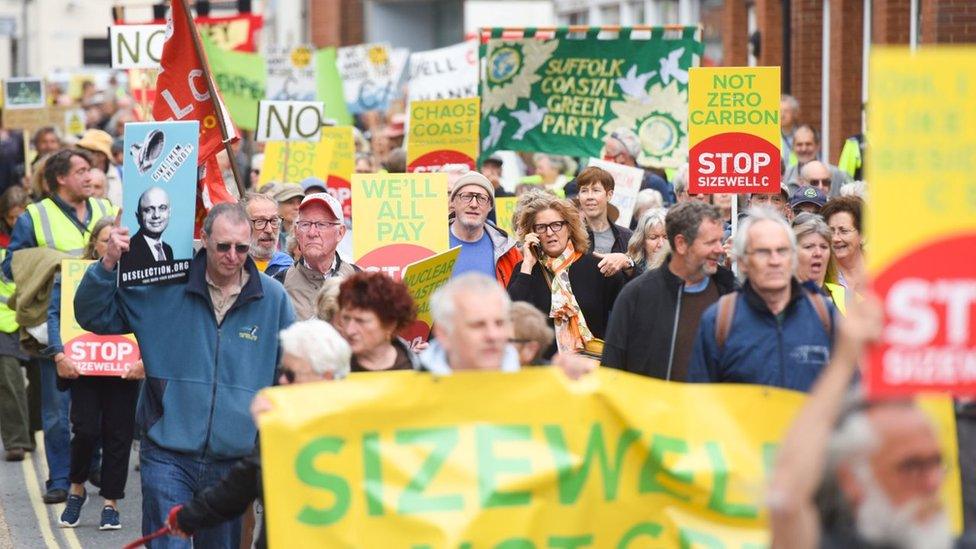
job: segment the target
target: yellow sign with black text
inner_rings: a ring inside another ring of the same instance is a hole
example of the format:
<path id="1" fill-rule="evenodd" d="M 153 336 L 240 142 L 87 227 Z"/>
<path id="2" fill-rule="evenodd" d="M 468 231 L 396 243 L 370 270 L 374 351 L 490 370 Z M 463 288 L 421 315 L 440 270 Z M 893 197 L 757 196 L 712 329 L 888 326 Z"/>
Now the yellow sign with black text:
<path id="1" fill-rule="evenodd" d="M 644 547 L 760 547 L 768 543 L 765 488 L 778 444 L 804 399 L 803 394 L 757 386 L 675 384 L 608 369 L 572 382 L 555 369 L 541 368 L 514 373 L 461 373 L 439 378 L 419 371 L 353 374 L 347 380 L 269 389 L 266 393 L 274 409 L 260 418 L 265 504 L 271 547 L 461 548 Z M 937 420 L 949 473 L 943 494 L 957 530 L 962 523 L 952 401 L 942 399 L 926 403 L 926 410 Z"/>

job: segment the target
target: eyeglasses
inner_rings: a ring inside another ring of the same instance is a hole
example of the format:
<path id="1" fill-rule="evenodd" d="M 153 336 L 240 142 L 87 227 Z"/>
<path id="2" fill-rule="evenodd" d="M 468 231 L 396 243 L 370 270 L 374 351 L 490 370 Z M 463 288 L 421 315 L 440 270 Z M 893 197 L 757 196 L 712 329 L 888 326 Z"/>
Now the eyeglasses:
<path id="1" fill-rule="evenodd" d="M 555 234 L 561 231 L 568 223 L 567 221 L 557 221 L 547 224 L 536 224 L 532 225 L 532 229 L 534 233 L 539 234 L 545 234 L 548 230 Z"/>
<path id="2" fill-rule="evenodd" d="M 844 227 L 831 227 L 830 230 L 832 235 L 836 235 L 847 236 L 858 231 L 854 228 Z"/>
<path id="3" fill-rule="evenodd" d="M 788 258 L 792 253 L 792 249 L 787 247 L 783 247 L 774 249 L 766 248 L 759 248 L 746 253 L 752 255 L 764 261 L 767 261 L 775 255 L 779 257 Z"/>
<path id="4" fill-rule="evenodd" d="M 808 179 L 807 182 L 809 185 L 817 187 L 830 187 L 832 181 L 829 177 L 824 179 Z"/>
<path id="5" fill-rule="evenodd" d="M 946 472 L 947 468 L 941 455 L 926 458 L 924 457 L 911 457 L 903 460 L 896 464 L 896 469 L 900 475 L 914 479 L 918 479 L 929 473 L 934 471 L 943 474 Z"/>
<path id="6" fill-rule="evenodd" d="M 478 193 L 468 192 L 466 193 L 461 193 L 456 196 L 461 200 L 461 202 L 466 204 L 472 202 L 470 201 L 475 200 L 479 206 L 483 206 L 489 203 L 490 199 L 487 195 L 482 194 Z"/>
<path id="7" fill-rule="evenodd" d="M 281 221 L 281 217 L 275 217 L 270 219 L 260 218 L 254 219 L 250 219 L 252 226 L 256 229 L 260 230 L 265 228 L 269 223 L 272 228 L 276 228 L 280 225 Z"/>
<path id="8" fill-rule="evenodd" d="M 231 249 L 233 247 L 237 254 L 243 255 L 249 252 L 250 248 L 250 244 L 242 243 L 233 244 L 231 243 L 216 243 L 216 250 L 221 253 L 228 253 Z"/>
<path id="9" fill-rule="evenodd" d="M 323 222 L 301 221 L 297 221 L 295 224 L 298 229 L 302 231 L 307 231 L 313 227 L 319 231 L 323 231 L 332 226 L 338 226 L 343 224 L 340 222 Z"/>

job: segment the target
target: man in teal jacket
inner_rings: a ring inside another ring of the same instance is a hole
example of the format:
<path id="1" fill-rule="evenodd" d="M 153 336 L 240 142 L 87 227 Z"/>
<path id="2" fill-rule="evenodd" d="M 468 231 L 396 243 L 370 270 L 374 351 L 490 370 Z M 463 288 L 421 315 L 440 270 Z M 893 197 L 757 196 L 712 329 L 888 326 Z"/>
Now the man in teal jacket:
<path id="1" fill-rule="evenodd" d="M 294 312 L 282 286 L 260 272 L 248 255 L 251 239 L 250 221 L 244 208 L 237 204 L 219 204 L 210 211 L 203 224 L 204 249 L 192 260 L 187 283 L 126 288 L 118 288 L 116 267 L 122 253 L 128 249 L 129 237 L 127 228 L 113 228 L 105 257 L 87 270 L 75 297 L 76 317 L 82 327 L 98 334 L 136 334 L 147 375 L 137 410 L 137 424 L 142 436 L 140 455 L 143 504 L 142 534 L 149 534 L 164 525 L 170 507 L 192 498 L 195 493 L 218 482 L 237 460 L 250 454 L 256 441 L 256 429 L 248 410 L 255 392 L 272 384 L 280 355 L 278 333 L 294 321 Z M 197 547 L 239 547 L 240 520 L 196 533 Z M 188 542 L 170 536 L 152 547 L 190 547 Z"/>

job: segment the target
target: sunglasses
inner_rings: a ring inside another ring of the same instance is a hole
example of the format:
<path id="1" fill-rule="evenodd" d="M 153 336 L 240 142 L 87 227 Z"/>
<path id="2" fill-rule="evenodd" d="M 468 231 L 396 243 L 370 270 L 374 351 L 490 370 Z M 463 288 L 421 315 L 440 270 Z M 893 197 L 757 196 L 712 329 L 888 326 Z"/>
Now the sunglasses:
<path id="1" fill-rule="evenodd" d="M 221 253 L 227 253 L 231 250 L 232 246 L 237 253 L 242 255 L 248 253 L 250 249 L 250 244 L 244 243 L 239 243 L 235 244 L 229 243 L 216 243 L 216 250 Z"/>

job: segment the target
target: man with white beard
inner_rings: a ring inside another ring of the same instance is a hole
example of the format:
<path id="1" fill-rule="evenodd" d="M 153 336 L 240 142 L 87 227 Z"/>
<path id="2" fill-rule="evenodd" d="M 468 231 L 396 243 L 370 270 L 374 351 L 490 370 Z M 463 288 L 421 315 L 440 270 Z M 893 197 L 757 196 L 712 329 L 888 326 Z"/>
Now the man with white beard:
<path id="1" fill-rule="evenodd" d="M 912 400 L 856 401 L 845 397 L 865 346 L 877 340 L 883 328 L 881 308 L 874 298 L 849 309 L 841 325 L 832 360 L 816 383 L 806 403 L 794 420 L 779 452 L 768 495 L 773 548 L 846 548 L 947 549 L 954 546 L 948 519 L 939 494 L 945 475 L 945 465 L 934 427 Z M 963 541 L 956 547 L 972 547 Z"/>
<path id="2" fill-rule="evenodd" d="M 259 270 L 269 276 L 273 277 L 280 272 L 284 271 L 293 265 L 293 260 L 288 254 L 277 250 L 280 229 L 282 220 L 278 213 L 278 205 L 276 200 L 268 195 L 256 193 L 249 193 L 246 197 L 246 209 L 251 226 L 251 243 L 250 254 Z"/>

